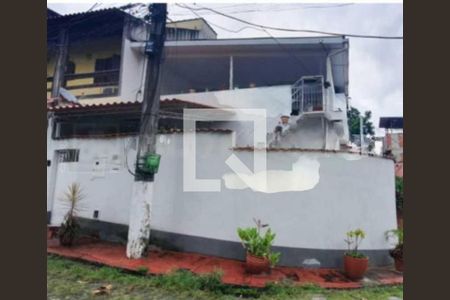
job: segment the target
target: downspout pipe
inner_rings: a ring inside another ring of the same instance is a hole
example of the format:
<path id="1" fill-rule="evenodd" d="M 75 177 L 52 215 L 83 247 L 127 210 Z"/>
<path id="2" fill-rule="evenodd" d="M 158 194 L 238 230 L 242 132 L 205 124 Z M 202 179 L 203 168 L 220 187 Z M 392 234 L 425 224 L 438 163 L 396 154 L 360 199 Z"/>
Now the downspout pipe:
<path id="1" fill-rule="evenodd" d="M 327 54 L 326 61 L 330 60 L 330 66 L 331 64 L 331 58 L 336 55 L 346 51 L 348 51 L 349 47 L 348 48 L 348 43 L 347 41 L 343 43 L 345 48 L 337 50 L 331 52 Z M 325 125 L 324 132 L 324 136 L 325 140 L 324 145 L 324 149 L 327 149 L 328 128 L 328 122 L 325 122 L 324 127 Z M 347 90 L 346 92 L 346 107 L 348 111 L 348 99 Z M 334 87 L 334 82 L 333 85 Z"/>
<path id="2" fill-rule="evenodd" d="M 327 60 L 336 55 L 348 50 L 349 48 L 347 40 L 346 42 L 342 43 L 344 44 L 344 48 L 331 52 L 327 55 Z M 346 101 L 347 111 L 348 109 L 348 99 L 347 90 L 346 92 Z"/>

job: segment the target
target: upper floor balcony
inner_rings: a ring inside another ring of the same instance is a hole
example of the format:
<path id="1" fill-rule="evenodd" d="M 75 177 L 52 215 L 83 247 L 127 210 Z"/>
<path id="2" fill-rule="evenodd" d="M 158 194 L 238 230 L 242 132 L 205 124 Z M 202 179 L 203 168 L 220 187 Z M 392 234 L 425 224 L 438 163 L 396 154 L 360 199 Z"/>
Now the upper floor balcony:
<path id="1" fill-rule="evenodd" d="M 297 81 L 292 85 L 292 110 L 291 115 L 300 115 L 305 113 L 309 114 L 310 113 L 324 112 L 326 105 L 326 100 L 324 88 L 324 80 L 323 76 L 303 76 Z"/>
<path id="2" fill-rule="evenodd" d="M 291 115 L 296 117 L 297 120 L 306 117 L 318 116 L 323 117 L 331 121 L 341 121 L 346 120 L 346 98 L 342 104 L 342 96 L 338 99 L 337 95 L 332 87 L 333 83 L 328 81 L 321 75 L 315 75 L 313 76 L 303 76 L 292 85 L 291 90 Z"/>
<path id="3" fill-rule="evenodd" d="M 81 72 L 75 73 L 70 71 L 63 76 L 62 87 L 68 90 L 80 100 L 86 99 L 117 96 L 119 89 L 119 85 L 120 69 L 118 64 L 115 68 L 95 68 L 95 71 L 87 72 Z M 50 93 L 52 89 L 53 76 L 47 76 L 47 93 Z"/>

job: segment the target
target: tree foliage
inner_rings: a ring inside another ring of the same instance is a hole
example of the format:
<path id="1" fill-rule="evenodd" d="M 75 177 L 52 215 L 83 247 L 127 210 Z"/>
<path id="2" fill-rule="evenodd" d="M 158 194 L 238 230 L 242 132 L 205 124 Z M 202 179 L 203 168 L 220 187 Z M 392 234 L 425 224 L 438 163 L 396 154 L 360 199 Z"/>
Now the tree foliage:
<path id="1" fill-rule="evenodd" d="M 353 134 L 358 135 L 360 134 L 360 118 L 361 114 L 359 110 L 354 107 L 350 107 L 350 109 L 347 113 L 349 131 L 352 136 Z M 372 115 L 371 111 L 365 111 L 363 117 L 363 133 L 366 137 L 367 135 L 371 136 L 374 136 L 375 132 L 374 130 L 374 126 L 370 119 Z"/>
<path id="2" fill-rule="evenodd" d="M 403 187 L 403 178 L 401 177 L 396 176 L 395 180 L 396 198 L 396 205 L 398 210 L 403 211 L 404 196 Z"/>

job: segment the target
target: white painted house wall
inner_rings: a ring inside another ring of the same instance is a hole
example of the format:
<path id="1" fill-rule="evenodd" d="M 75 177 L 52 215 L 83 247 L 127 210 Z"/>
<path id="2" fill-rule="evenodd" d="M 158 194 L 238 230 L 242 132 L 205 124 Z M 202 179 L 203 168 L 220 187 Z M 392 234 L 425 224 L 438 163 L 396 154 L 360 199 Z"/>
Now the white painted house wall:
<path id="1" fill-rule="evenodd" d="M 125 152 L 130 143 L 130 139 L 71 139 L 52 141 L 53 146 L 48 149 L 48 159 L 52 159 L 52 164 L 47 173 L 56 172 L 56 180 L 47 182 L 49 192 L 54 191 L 53 201 L 48 201 L 52 214 L 51 223 L 57 225 L 61 223 L 67 210 L 62 200 L 69 185 L 74 182 L 79 182 L 86 197 L 81 204 L 79 216 L 92 219 L 94 210 L 99 210 L 99 220 L 122 224 L 128 224 L 129 201 L 131 194 L 131 186 L 134 179 L 128 172 L 125 165 L 125 160 L 134 161 L 136 154 L 129 150 L 125 157 Z M 80 149 L 79 162 L 57 162 L 53 159 L 54 151 L 60 149 Z"/>
<path id="2" fill-rule="evenodd" d="M 195 93 L 167 95 L 162 96 L 162 98 L 174 98 L 203 104 L 215 107 L 224 108 L 240 108 L 265 109 L 267 116 L 267 133 L 271 134 L 276 126 L 279 122 L 282 115 L 290 115 L 291 111 L 291 85 L 281 85 L 283 86 L 262 87 Z M 336 110 L 343 107 L 344 116 L 342 122 L 333 122 L 327 121 L 328 131 L 326 137 L 324 126 L 321 118 L 305 118 L 301 120 L 295 130 L 290 137 L 286 137 L 281 145 L 284 147 L 293 147 L 313 149 L 323 149 L 324 145 L 324 141 L 326 138 L 326 149 L 333 150 L 340 150 L 340 144 L 348 140 L 348 130 L 346 131 L 347 124 L 345 112 L 345 95 L 341 94 L 335 97 L 334 92 L 327 92 L 327 103 L 331 103 L 329 109 Z M 239 146 L 253 145 L 253 131 L 252 124 L 245 124 L 241 122 L 227 124 L 228 127 L 236 132 L 236 145 Z"/>
<path id="3" fill-rule="evenodd" d="M 197 133 L 197 177 L 204 179 L 221 179 L 221 192 L 183 192 L 183 167 L 182 134 L 159 135 L 157 149 L 162 156 L 159 172 L 156 177 L 152 215 L 152 230 L 176 234 L 237 243 L 236 228 L 240 226 L 252 226 L 252 218 L 259 218 L 270 224 L 277 235 L 275 245 L 280 247 L 325 250 L 344 250 L 346 246 L 343 240 L 347 231 L 359 227 L 366 231 L 367 235 L 360 249 L 385 250 L 391 246 L 385 241 L 384 232 L 396 227 L 394 180 L 394 166 L 392 161 L 375 157 L 360 156 L 356 154 L 308 152 L 268 152 L 267 161 L 269 176 L 270 185 L 279 192 L 258 192 L 229 179 L 234 174 L 224 162 L 233 153 L 252 169 L 252 152 L 234 151 L 230 149 L 233 139 L 232 134 L 219 133 Z M 58 200 L 71 182 L 79 182 L 86 196 L 79 216 L 92 219 L 94 210 L 99 210 L 99 221 L 128 225 L 129 219 L 129 209 L 133 177 L 127 170 L 125 156 L 131 170 L 135 156 L 135 137 L 108 139 L 73 139 L 49 141 L 47 157 L 52 160 L 54 150 L 69 148 L 80 148 L 79 163 L 59 163 L 56 182 L 48 181 L 48 192 L 55 186 L 54 200 L 47 202 L 52 212 L 52 224 L 59 225 L 66 211 Z M 53 163 L 48 173 L 58 165 Z M 284 179 L 276 182 L 281 173 Z M 285 264 L 296 264 L 296 262 L 285 261 Z"/>
<path id="4" fill-rule="evenodd" d="M 125 34 L 122 43 L 122 55 L 121 74 L 120 97 L 121 101 L 129 102 L 142 101 L 143 93 L 144 77 L 147 61 L 146 56 L 141 52 L 131 47 L 133 42 Z M 131 37 L 137 39 L 146 39 L 145 28 L 144 26 L 135 26 L 127 25 L 125 28 L 131 27 L 130 32 Z"/>

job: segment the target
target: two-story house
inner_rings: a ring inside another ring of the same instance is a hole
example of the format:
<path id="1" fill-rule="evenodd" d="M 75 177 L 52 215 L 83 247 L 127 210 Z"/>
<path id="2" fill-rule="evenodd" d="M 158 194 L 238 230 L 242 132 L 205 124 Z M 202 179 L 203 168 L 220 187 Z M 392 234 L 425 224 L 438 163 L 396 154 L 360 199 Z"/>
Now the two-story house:
<path id="1" fill-rule="evenodd" d="M 348 143 L 348 130 L 346 124 L 346 113 L 348 90 L 348 40 L 342 37 L 298 38 L 286 38 L 216 39 L 215 33 L 203 19 L 169 23 L 161 90 L 163 98 L 176 98 L 218 107 L 239 108 L 262 108 L 268 111 L 268 135 L 272 135 L 281 115 L 291 115 L 292 134 L 283 138 L 281 146 L 340 150 L 340 145 Z M 80 103 L 104 103 L 142 101 L 146 57 L 144 53 L 147 24 L 116 8 L 88 13 L 53 17 L 48 19 L 48 70 L 47 93 L 51 96 L 55 64 L 62 54 L 66 65 L 61 80 L 61 86 L 68 90 L 79 99 Z M 250 144 L 248 135 L 243 128 L 239 138 L 240 144 Z M 69 41 L 65 44 L 61 42 L 65 31 Z M 61 52 L 63 45 L 68 49 Z M 190 35 L 189 31 L 198 33 Z"/>
<path id="2" fill-rule="evenodd" d="M 161 157 L 160 168 L 154 182 L 151 242 L 173 249 L 234 258 L 244 258 L 244 253 L 236 233 L 236 227 L 250 225 L 254 217 L 269 223 L 277 234 L 276 249 L 282 252 L 281 265 L 301 265 L 305 259 L 316 258 L 325 266 L 339 266 L 346 248 L 344 240 L 346 231 L 359 227 L 368 232 L 362 248 L 376 266 L 389 263 L 388 246 L 383 234 L 396 226 L 394 175 L 393 161 L 382 158 L 345 152 L 340 146 L 349 142 L 346 116 L 349 80 L 349 40 L 344 37 L 311 37 L 220 39 L 203 19 L 168 23 L 161 82 L 161 104 L 157 150 Z M 65 212 L 58 200 L 69 184 L 75 181 L 80 183 L 86 195 L 84 209 L 79 216 L 86 231 L 98 233 L 102 238 L 120 241 L 126 240 L 137 139 L 145 80 L 147 23 L 117 8 L 48 18 L 48 98 L 58 97 L 62 89 L 78 99 L 65 104 L 55 101 L 48 104 L 49 117 L 47 161 L 47 206 L 50 224 L 59 225 Z M 230 109 L 260 109 L 265 113 L 266 137 L 261 146 L 267 153 L 265 170 L 240 173 L 230 168 L 227 162 L 232 157 L 239 160 L 251 170 L 254 162 L 254 124 L 240 120 L 240 111 Z M 210 109 L 228 114 L 227 119 L 199 121 L 196 131 L 184 131 L 185 108 Z M 197 180 L 213 182 L 215 191 L 200 191 L 187 188 L 183 173 L 192 165 Z M 194 134 L 196 154 L 188 159 L 184 158 L 185 138 Z M 366 177 L 375 173 L 381 176 Z"/>

